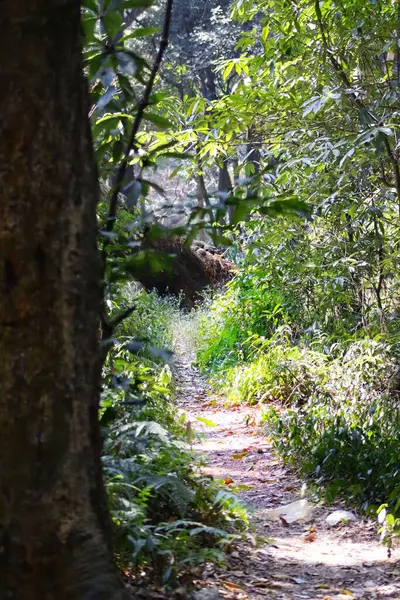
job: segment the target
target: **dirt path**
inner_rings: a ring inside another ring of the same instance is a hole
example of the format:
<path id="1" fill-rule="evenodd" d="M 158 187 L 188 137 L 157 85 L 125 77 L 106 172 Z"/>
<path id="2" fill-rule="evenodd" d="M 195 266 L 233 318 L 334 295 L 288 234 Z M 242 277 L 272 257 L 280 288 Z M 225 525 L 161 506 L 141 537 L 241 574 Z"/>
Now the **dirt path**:
<path id="1" fill-rule="evenodd" d="M 400 549 L 394 551 L 390 560 L 376 535 L 374 525 L 358 516 L 355 523 L 330 527 L 324 519 L 341 505 L 316 507 L 309 520 L 291 523 L 279 518 L 279 508 L 276 522 L 268 518 L 268 510 L 298 500 L 301 496 L 302 483 L 293 471 L 285 467 L 273 453 L 258 423 L 259 409 L 246 407 L 224 408 L 222 398 L 207 392 L 205 382 L 191 363 L 193 356 L 180 342 L 177 347 L 176 370 L 178 385 L 178 405 L 185 413 L 193 428 L 201 435 L 195 446 L 208 460 L 207 473 L 226 482 L 227 487 L 246 486 L 238 494 L 251 508 L 251 522 L 253 532 L 241 546 L 229 556 L 228 568 L 223 571 L 210 565 L 205 566 L 201 586 L 207 589 L 199 594 L 199 600 L 215 600 L 222 598 L 259 600 L 269 598 L 276 600 L 331 600 L 357 598 L 369 599 L 400 600 Z M 210 427 L 198 421 L 198 417 L 212 421 L 216 426 Z"/>

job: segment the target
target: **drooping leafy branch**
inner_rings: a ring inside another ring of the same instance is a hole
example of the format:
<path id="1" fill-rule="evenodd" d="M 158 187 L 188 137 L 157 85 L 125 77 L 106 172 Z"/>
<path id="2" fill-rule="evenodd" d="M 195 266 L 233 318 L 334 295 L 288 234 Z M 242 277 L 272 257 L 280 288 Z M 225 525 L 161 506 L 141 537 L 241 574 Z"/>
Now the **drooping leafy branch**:
<path id="1" fill-rule="evenodd" d="M 109 203 L 109 209 L 106 224 L 106 232 L 112 232 L 114 226 L 117 213 L 118 201 L 118 196 L 123 185 L 130 154 L 135 147 L 136 138 L 143 118 L 144 112 L 150 103 L 150 99 L 156 77 L 159 71 L 165 51 L 168 45 L 168 41 L 171 22 L 173 4 L 173 0 L 167 0 L 165 12 L 165 20 L 158 52 L 153 65 L 150 76 L 147 83 L 142 97 L 138 105 L 129 137 L 122 160 L 117 170 L 115 181 Z M 107 246 L 107 241 L 105 241 L 103 246 Z"/>
<path id="2" fill-rule="evenodd" d="M 105 227 L 105 234 L 102 249 L 101 258 L 103 286 L 103 297 L 101 313 L 102 331 L 102 339 L 107 340 L 111 337 L 116 327 L 135 310 L 135 307 L 130 308 L 119 314 L 111 320 L 107 316 L 105 298 L 106 285 L 104 280 L 106 271 L 107 251 L 117 217 L 119 196 L 124 184 L 125 177 L 131 153 L 135 148 L 136 139 L 143 119 L 144 113 L 149 104 L 155 81 L 161 66 L 164 54 L 168 44 L 173 4 L 173 0 L 167 0 L 165 11 L 164 24 L 158 51 L 142 96 L 135 110 L 134 118 L 123 155 L 116 172 L 109 200 L 108 212 Z M 112 55 L 118 51 L 118 44 L 122 36 L 118 32 L 113 39 L 112 46 L 107 49 Z M 125 26 L 137 16 L 135 12 L 135 17 L 129 16 Z M 103 353 L 105 358 L 108 349 L 106 345 Z"/>

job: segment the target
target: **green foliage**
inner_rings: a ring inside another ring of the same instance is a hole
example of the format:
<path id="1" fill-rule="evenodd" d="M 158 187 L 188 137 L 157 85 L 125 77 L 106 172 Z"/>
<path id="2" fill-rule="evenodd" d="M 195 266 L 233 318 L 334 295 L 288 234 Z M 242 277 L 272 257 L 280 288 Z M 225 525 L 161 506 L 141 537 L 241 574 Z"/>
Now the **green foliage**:
<path id="1" fill-rule="evenodd" d="M 90 112 L 95 152 L 100 174 L 101 196 L 98 208 L 99 243 L 101 254 L 104 300 L 101 317 L 102 335 L 101 345 L 104 361 L 100 421 L 105 437 L 103 463 L 111 510 L 115 526 L 115 549 L 122 567 L 150 566 L 164 582 L 173 580 L 181 570 L 189 565 L 210 560 L 223 560 L 223 545 L 231 539 L 231 534 L 244 523 L 244 510 L 237 502 L 221 493 L 217 484 L 200 474 L 200 462 L 186 443 L 185 416 L 178 416 L 173 403 L 173 380 L 171 366 L 173 339 L 172 321 L 177 311 L 177 301 L 165 300 L 138 290 L 134 281 L 143 273 L 163 271 L 170 269 L 170 258 L 141 247 L 148 219 L 147 209 L 152 192 L 163 198 L 165 191 L 152 177 L 157 166 L 186 159 L 182 148 L 176 149 L 177 141 L 166 133 L 177 123 L 170 108 L 174 101 L 169 93 L 154 90 L 165 46 L 160 40 L 160 25 L 163 20 L 164 34 L 168 34 L 170 1 L 165 12 L 148 0 L 88 0 L 84 3 L 83 16 L 85 70 L 90 86 L 92 106 Z M 189 226 L 174 232 L 189 238 L 194 235 Z M 152 226 L 152 234 L 161 237 L 166 232 L 157 224 Z M 156 38 L 160 50 L 154 55 L 153 42 Z M 150 21 L 158 19 L 159 23 L 146 23 L 147 14 Z"/>
<path id="2" fill-rule="evenodd" d="M 109 309 L 112 311 L 123 311 L 132 306 L 136 307 L 134 319 L 124 320 L 119 327 L 118 332 L 118 338 L 130 338 L 133 340 L 141 340 L 148 341 L 153 347 L 163 348 L 168 351 L 172 351 L 174 338 L 173 321 L 178 311 L 179 304 L 179 300 L 173 297 L 159 297 L 156 292 L 149 293 L 142 290 L 138 291 L 134 283 L 129 283 L 122 290 L 116 289 L 110 298 L 109 303 Z"/>
<path id="3" fill-rule="evenodd" d="M 268 339 L 258 337 L 254 335 L 246 340 L 245 347 L 250 348 L 254 358 L 233 367 L 226 372 L 225 377 L 226 383 L 224 387 L 229 402 L 244 402 L 252 404 L 258 402 L 280 402 L 286 404 L 303 404 L 315 390 L 317 377 L 324 377 L 327 367 L 327 358 L 324 354 L 291 344 L 291 330 L 287 327 L 281 327 Z"/>
<path id="4" fill-rule="evenodd" d="M 366 340 L 352 343 L 340 356 L 329 360 L 324 368 L 316 372 L 310 359 L 310 373 L 314 380 L 314 388 L 309 395 L 307 401 L 299 407 L 283 411 L 275 407 L 264 410 L 264 421 L 277 449 L 288 462 L 301 466 L 302 472 L 315 478 L 317 484 L 325 489 L 326 497 L 331 501 L 338 493 L 362 504 L 365 509 L 373 505 L 377 506 L 387 499 L 393 511 L 398 512 L 400 491 L 398 458 L 400 450 L 399 430 L 400 416 L 397 398 L 390 394 L 391 378 L 397 370 L 392 346 L 385 344 Z M 296 386 L 296 380 L 291 385 Z"/>
<path id="5" fill-rule="evenodd" d="M 191 564 L 200 564 L 205 560 L 223 560 L 223 543 L 230 541 L 229 529 L 233 534 L 232 521 L 237 526 L 240 522 L 240 514 L 228 502 L 222 503 L 218 496 L 218 488 L 213 482 L 201 475 L 199 459 L 189 451 L 183 439 L 183 432 L 172 435 L 168 430 L 153 422 L 141 421 L 142 415 L 135 415 L 136 421 L 132 421 L 132 411 L 119 418 L 109 433 L 104 460 L 113 517 L 117 530 L 116 548 L 123 566 L 151 565 L 164 580 L 176 576 L 178 571 Z"/>
<path id="6" fill-rule="evenodd" d="M 315 0 L 235 0 L 231 18 L 224 12 L 225 0 L 208 13 L 192 1 L 178 6 L 172 29 L 173 42 L 154 91 L 146 101 L 146 89 L 152 73 L 153 41 L 163 23 L 158 5 L 146 1 L 86 1 L 83 14 L 86 72 L 91 86 L 93 140 L 102 180 L 110 184 L 99 206 L 99 226 L 104 254 L 107 306 L 112 323 L 134 303 L 136 310 L 111 336 L 112 349 L 106 365 L 101 417 L 104 426 L 111 423 L 108 441 L 109 461 L 130 493 L 110 492 L 116 513 L 127 503 L 119 522 L 126 542 L 131 527 L 135 559 L 147 561 L 166 552 L 170 569 L 173 556 L 184 563 L 185 548 L 193 550 L 196 537 L 187 521 L 196 522 L 213 513 L 210 491 L 195 471 L 189 475 L 189 456 L 182 445 L 182 425 L 174 414 L 169 365 L 172 338 L 169 323 L 174 306 L 151 295 L 130 296 L 122 287 L 144 269 L 161 270 L 169 267 L 162 256 L 139 251 L 152 193 L 163 197 L 165 192 L 152 178 L 155 168 L 164 168 L 162 182 L 176 178 L 184 189 L 182 205 L 189 205 L 187 226 L 178 232 L 191 239 L 203 228 L 217 240 L 231 238 L 230 255 L 240 270 L 225 292 L 197 312 L 197 363 L 219 382 L 222 374 L 230 402 L 273 402 L 276 407 L 265 414 L 278 449 L 324 486 L 329 497 L 341 492 L 362 503 L 388 504 L 381 511 L 386 536 L 394 531 L 398 509 L 398 384 L 391 384 L 399 344 L 399 261 L 400 158 L 398 141 L 400 70 L 398 8 L 395 2 Z M 123 162 L 131 171 L 120 184 L 117 210 L 110 210 L 115 191 L 110 180 Z M 173 521 L 159 525 L 169 515 Z M 280 405 L 291 405 L 286 413 Z"/>
<path id="7" fill-rule="evenodd" d="M 100 417 L 105 436 L 103 463 L 112 514 L 116 529 L 115 534 L 116 551 L 122 567 L 150 566 L 163 581 L 172 581 L 180 571 L 192 564 L 201 564 L 206 560 L 223 561 L 223 546 L 231 541 L 233 533 L 242 527 L 245 519 L 243 508 L 234 500 L 221 494 L 219 486 L 209 478 L 202 475 L 200 459 L 189 448 L 186 438 L 185 415 L 178 415 L 173 403 L 173 380 L 170 367 L 163 362 L 172 349 L 172 326 L 177 313 L 177 301 L 158 298 L 155 293 L 148 294 L 130 287 L 115 291 L 110 302 L 110 309 L 124 310 L 128 306 L 135 306 L 134 316 L 127 318 L 119 327 L 114 345 L 109 354 L 104 370 L 104 384 Z"/>
<path id="8" fill-rule="evenodd" d="M 251 352 L 249 345 L 245 343 L 250 335 L 270 336 L 277 325 L 285 321 L 283 307 L 287 304 L 287 300 L 280 290 L 271 289 L 268 283 L 268 278 L 259 268 L 252 268 L 237 276 L 227 286 L 227 291 L 217 297 L 211 305 L 209 310 L 199 322 L 199 326 L 197 346 L 197 362 L 201 368 L 208 368 L 217 371 L 228 367 L 234 364 L 239 360 L 244 360 Z"/>
<path id="9" fill-rule="evenodd" d="M 361 316 L 362 308 L 357 301 L 357 282 L 365 265 L 340 259 L 340 245 L 330 247 L 330 261 L 315 271 L 326 260 L 327 220 L 317 219 L 300 234 L 298 224 L 287 222 L 287 229 L 279 231 L 277 222 L 262 225 L 250 222 L 246 228 L 247 237 L 238 256 L 240 272 L 224 293 L 215 298 L 202 315 L 197 359 L 230 402 L 269 403 L 272 407 L 264 409 L 265 428 L 286 461 L 300 467 L 302 473 L 315 480 L 319 490 L 330 501 L 339 494 L 371 511 L 386 503 L 382 535 L 387 544 L 398 528 L 400 487 L 398 462 L 400 414 L 398 406 L 398 355 L 399 327 L 396 315 L 389 316 L 390 296 L 386 296 L 387 312 L 382 314 L 369 296 L 370 309 Z M 273 308 L 273 299 L 281 302 Z"/>

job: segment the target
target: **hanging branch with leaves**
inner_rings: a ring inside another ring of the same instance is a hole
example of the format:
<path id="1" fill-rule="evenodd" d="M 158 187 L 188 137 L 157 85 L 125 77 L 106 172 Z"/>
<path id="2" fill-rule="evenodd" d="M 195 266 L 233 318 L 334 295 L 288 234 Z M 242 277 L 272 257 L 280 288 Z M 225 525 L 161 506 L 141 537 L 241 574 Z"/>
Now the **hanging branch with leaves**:
<path id="1" fill-rule="evenodd" d="M 165 12 L 164 23 L 159 48 L 141 99 L 138 103 L 132 126 L 122 159 L 117 169 L 108 205 L 108 213 L 103 234 L 105 238 L 103 242 L 101 254 L 101 272 L 103 284 L 103 295 L 101 311 L 102 341 L 109 340 L 117 326 L 126 318 L 135 311 L 135 307 L 131 307 L 112 319 L 109 318 L 107 312 L 105 298 L 106 289 L 105 280 L 109 246 L 118 213 L 118 203 L 125 181 L 131 153 L 135 150 L 137 137 L 143 120 L 146 108 L 150 105 L 152 92 L 156 78 L 161 66 L 165 51 L 168 45 L 171 22 L 173 4 L 173 0 L 167 0 Z M 105 26 L 105 22 L 101 20 L 103 28 Z M 114 52 L 117 50 L 113 45 Z M 106 345 L 107 351 L 110 346 Z"/>

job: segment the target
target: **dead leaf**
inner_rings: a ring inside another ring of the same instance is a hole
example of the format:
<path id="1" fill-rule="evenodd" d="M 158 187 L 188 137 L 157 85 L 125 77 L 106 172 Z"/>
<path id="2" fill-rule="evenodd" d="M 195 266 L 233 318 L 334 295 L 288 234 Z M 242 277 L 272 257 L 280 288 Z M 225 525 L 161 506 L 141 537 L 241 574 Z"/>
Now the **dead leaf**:
<path id="1" fill-rule="evenodd" d="M 268 580 L 264 580 L 266 581 L 261 581 L 251 582 L 251 586 L 257 588 L 269 588 L 271 584 L 270 583 Z"/>
<path id="2" fill-rule="evenodd" d="M 233 479 L 229 478 L 231 477 L 226 477 L 224 481 L 224 482 L 226 485 L 231 484 L 233 483 Z"/>
<path id="3" fill-rule="evenodd" d="M 289 527 L 289 523 L 288 522 L 283 516 L 279 516 L 279 518 L 283 526 L 288 527 Z"/>
<path id="4" fill-rule="evenodd" d="M 246 449 L 245 451 L 238 453 L 232 454 L 232 458 L 237 460 L 240 459 L 244 458 L 248 453 Z"/>
<path id="5" fill-rule="evenodd" d="M 232 582 L 226 581 L 221 581 L 221 582 L 223 586 L 224 587 L 230 590 L 241 591 L 239 592 L 245 593 L 245 591 L 243 588 L 236 584 Z"/>
<path id="6" fill-rule="evenodd" d="M 340 592 L 340 594 L 348 596 L 353 597 L 353 592 L 347 589 L 342 589 Z"/>
<path id="7" fill-rule="evenodd" d="M 315 541 L 316 537 L 317 537 L 316 533 L 310 533 L 309 535 L 305 536 L 304 540 L 307 542 L 311 543 L 311 542 Z"/>

